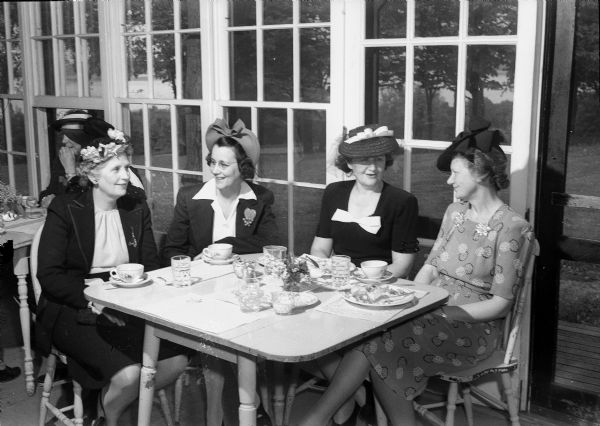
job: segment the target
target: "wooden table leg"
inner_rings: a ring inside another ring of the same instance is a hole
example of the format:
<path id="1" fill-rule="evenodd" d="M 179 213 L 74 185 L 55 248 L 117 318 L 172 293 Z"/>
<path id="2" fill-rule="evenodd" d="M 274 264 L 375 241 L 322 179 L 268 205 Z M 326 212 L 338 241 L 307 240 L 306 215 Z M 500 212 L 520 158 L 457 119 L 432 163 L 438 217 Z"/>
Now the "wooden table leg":
<path id="1" fill-rule="evenodd" d="M 240 401 L 239 414 L 239 422 L 240 426 L 256 426 L 256 412 L 257 410 L 255 398 L 256 390 L 256 363 L 255 359 L 238 353 L 237 357 L 239 396 Z"/>
<path id="2" fill-rule="evenodd" d="M 33 363 L 31 344 L 30 311 L 28 304 L 28 295 L 27 282 L 26 278 L 29 272 L 27 249 L 25 246 L 14 251 L 13 260 L 14 273 L 18 280 L 19 312 L 23 342 L 24 356 L 24 370 L 26 393 L 30 396 L 34 395 L 35 389 Z"/>
<path id="3" fill-rule="evenodd" d="M 138 417 L 138 426 L 149 426 L 150 422 L 153 400 L 155 381 L 156 368 L 160 344 L 160 339 L 155 334 L 155 328 L 152 324 L 146 323 L 145 328 L 144 336 L 143 355 L 140 382 Z"/>
<path id="4" fill-rule="evenodd" d="M 280 362 L 273 362 L 273 410 L 275 422 L 275 426 L 282 426 L 284 422 L 285 396 L 284 381 L 284 364 Z"/>

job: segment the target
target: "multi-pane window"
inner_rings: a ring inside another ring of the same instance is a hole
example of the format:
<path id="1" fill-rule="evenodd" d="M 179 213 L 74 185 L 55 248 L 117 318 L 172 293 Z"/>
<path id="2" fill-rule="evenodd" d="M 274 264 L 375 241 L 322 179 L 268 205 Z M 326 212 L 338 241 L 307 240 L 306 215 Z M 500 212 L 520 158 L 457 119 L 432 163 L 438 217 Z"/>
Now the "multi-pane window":
<path id="1" fill-rule="evenodd" d="M 201 181 L 202 161 L 201 117 L 202 105 L 202 59 L 200 17 L 200 2 L 196 0 L 186 0 L 174 2 L 169 0 L 129 0 L 118 6 L 124 23 L 120 41 L 124 57 L 123 73 L 126 79 L 120 103 L 124 128 L 130 132 L 134 148 L 133 164 L 141 173 L 153 214 L 154 231 L 165 232 L 171 220 L 176 193 L 180 186 Z"/>
<path id="2" fill-rule="evenodd" d="M 18 6 L 16 2 L 0 3 L 0 158 L 0 180 L 11 185 L 20 194 L 29 194 L 29 175 L 27 167 L 27 152 L 24 121 L 23 83 L 22 52 L 21 31 L 18 18 Z"/>
<path id="3" fill-rule="evenodd" d="M 331 51 L 330 40 L 330 1 L 295 2 L 281 0 L 249 2 L 229 1 L 226 13 L 227 24 L 224 28 L 226 35 L 227 54 L 222 60 L 228 64 L 229 81 L 220 81 L 222 97 L 216 102 L 223 107 L 231 125 L 239 117 L 258 135 L 261 145 L 261 153 L 258 171 L 260 182 L 275 193 L 275 209 L 283 241 L 288 241 L 291 249 L 301 253 L 308 250 L 316 229 L 321 194 L 326 182 L 327 121 L 330 110 Z"/>
<path id="4" fill-rule="evenodd" d="M 366 2 L 365 21 L 365 122 L 387 123 L 404 142 L 405 150 L 403 157 L 387 173 L 387 180 L 412 192 L 419 200 L 420 214 L 425 220 L 421 221 L 420 235 L 432 238 L 446 207 L 452 200 L 452 193 L 445 184 L 446 176 L 436 169 L 435 161 L 440 152 L 457 133 L 467 127 L 471 117 L 475 115 L 487 117 L 507 137 L 505 151 L 510 154 L 517 37 L 517 0 L 494 2 L 479 0 L 467 1 L 451 0 L 442 2 L 433 0 Z M 500 196 L 508 201 L 508 194 L 504 191 Z"/>
<path id="5" fill-rule="evenodd" d="M 34 14 L 33 37 L 36 54 L 35 63 L 39 65 L 35 91 L 36 95 L 75 97 L 103 97 L 102 86 L 102 81 L 98 16 L 98 2 L 91 0 L 69 2 L 39 2 Z"/>

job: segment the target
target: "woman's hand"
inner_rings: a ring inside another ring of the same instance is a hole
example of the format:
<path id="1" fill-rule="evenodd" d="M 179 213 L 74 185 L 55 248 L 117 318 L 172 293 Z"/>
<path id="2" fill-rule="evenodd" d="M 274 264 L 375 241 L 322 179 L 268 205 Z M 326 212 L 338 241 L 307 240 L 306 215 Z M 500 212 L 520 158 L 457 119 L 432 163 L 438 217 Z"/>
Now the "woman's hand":
<path id="1" fill-rule="evenodd" d="M 490 321 L 505 317 L 512 305 L 513 301 L 494 295 L 492 298 L 487 300 L 458 306 L 443 306 L 443 311 L 449 319 L 468 322 L 481 322 Z"/>
<path id="2" fill-rule="evenodd" d="M 330 238 L 314 237 L 314 239 L 310 251 L 311 255 L 323 258 L 329 258 L 332 252 L 333 240 Z"/>
<path id="3" fill-rule="evenodd" d="M 111 322 L 118 326 L 125 326 L 125 324 L 124 320 L 119 317 L 115 314 L 111 313 L 108 313 L 104 311 L 102 313 L 103 317 L 104 316 Z"/>
<path id="4" fill-rule="evenodd" d="M 427 285 L 431 285 L 434 280 L 439 276 L 437 269 L 433 266 L 429 264 L 424 264 L 416 275 L 414 280 L 415 282 Z"/>
<path id="5" fill-rule="evenodd" d="M 388 270 L 392 273 L 394 277 L 407 278 L 411 270 L 414 261 L 415 255 L 414 253 L 401 253 L 392 251 L 392 264 L 388 265 Z"/>

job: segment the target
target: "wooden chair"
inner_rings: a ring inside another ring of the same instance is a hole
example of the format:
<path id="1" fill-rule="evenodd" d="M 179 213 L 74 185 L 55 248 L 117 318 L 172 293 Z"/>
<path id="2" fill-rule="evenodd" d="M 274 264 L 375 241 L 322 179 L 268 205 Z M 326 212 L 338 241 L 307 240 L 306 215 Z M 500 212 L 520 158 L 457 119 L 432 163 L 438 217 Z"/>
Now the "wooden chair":
<path id="1" fill-rule="evenodd" d="M 83 415 L 82 388 L 80 384 L 71 378 L 55 381 L 54 377 L 57 361 L 67 364 L 67 360 L 66 356 L 53 347 L 46 361 L 46 368 L 40 405 L 39 422 L 39 426 L 44 426 L 46 423 L 46 418 L 48 410 L 63 424 L 69 426 L 76 426 L 83 425 Z M 36 304 L 39 300 L 41 293 L 41 286 L 36 276 L 37 270 L 37 258 L 40 238 L 43 228 L 43 224 L 36 233 L 32 241 L 30 259 L 30 269 L 32 283 Z M 50 400 L 50 396 L 53 388 L 58 387 L 70 381 L 73 386 L 74 400 L 72 404 L 60 408 L 55 406 Z M 173 426 L 174 424 L 171 416 L 170 407 L 166 396 L 165 389 L 158 390 L 158 396 L 162 410 L 167 426 Z M 66 417 L 65 413 L 73 410 L 73 418 Z"/>
<path id="2" fill-rule="evenodd" d="M 510 420 L 512 426 L 520 426 L 518 413 L 519 409 L 519 394 L 513 390 L 512 375 L 519 365 L 519 356 L 513 352 L 519 335 L 522 315 L 530 289 L 535 258 L 539 255 L 539 242 L 534 241 L 531 255 L 527 260 L 525 267 L 526 274 L 523 285 L 514 303 L 512 311 L 505 319 L 503 343 L 501 347 L 495 350 L 491 357 L 474 367 L 450 374 L 444 374 L 437 377 L 449 383 L 449 388 L 446 402 L 427 404 L 421 405 L 415 402 L 414 406 L 416 411 L 436 425 L 442 425 L 453 426 L 456 404 L 464 404 L 468 426 L 473 426 L 472 394 L 476 395 L 482 401 L 500 410 L 508 411 Z M 499 373 L 504 391 L 506 402 L 497 399 L 471 384 L 475 380 L 492 373 Z M 447 409 L 445 422 L 429 410 L 445 406 Z M 458 393 L 462 387 L 462 398 Z"/>

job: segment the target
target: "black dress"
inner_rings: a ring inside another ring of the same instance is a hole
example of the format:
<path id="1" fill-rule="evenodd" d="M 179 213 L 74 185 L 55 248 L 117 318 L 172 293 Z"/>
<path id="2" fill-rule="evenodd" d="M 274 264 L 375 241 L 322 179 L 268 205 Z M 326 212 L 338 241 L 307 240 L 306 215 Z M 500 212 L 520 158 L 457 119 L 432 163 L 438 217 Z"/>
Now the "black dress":
<path id="1" fill-rule="evenodd" d="M 315 236 L 333 239 L 333 250 L 335 254 L 348 255 L 357 266 L 363 261 L 377 259 L 392 263 L 392 251 L 403 253 L 413 253 L 418 251 L 418 243 L 416 229 L 418 214 L 418 205 L 416 197 L 408 192 L 390 185 L 384 182 L 380 198 L 374 212 L 370 217 L 379 216 L 381 220 L 381 227 L 375 234 L 369 233 L 357 223 L 331 220 L 337 209 L 347 211 L 350 194 L 356 181 L 343 181 L 328 185 L 324 192 L 321 208 L 320 220 Z"/>

